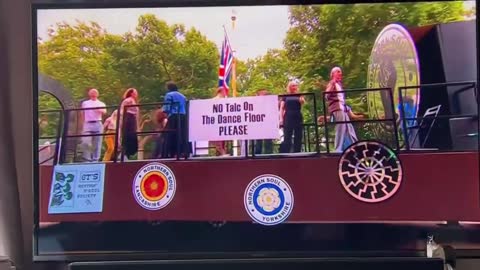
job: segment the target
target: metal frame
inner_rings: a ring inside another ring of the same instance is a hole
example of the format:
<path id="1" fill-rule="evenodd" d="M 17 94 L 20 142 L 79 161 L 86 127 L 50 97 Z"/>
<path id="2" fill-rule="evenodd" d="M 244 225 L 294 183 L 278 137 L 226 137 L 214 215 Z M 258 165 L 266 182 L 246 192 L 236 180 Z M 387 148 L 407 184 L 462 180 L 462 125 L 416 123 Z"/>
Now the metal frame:
<path id="1" fill-rule="evenodd" d="M 288 0 L 281 1 L 257 0 L 221 0 L 217 1 L 203 0 L 140 0 L 136 1 L 128 0 L 108 0 L 104 1 L 92 0 L 67 1 L 61 0 L 34 0 L 31 11 L 32 25 L 32 78 L 34 94 L 33 97 L 33 129 L 32 144 L 36 150 L 38 147 L 38 111 L 35 109 L 38 105 L 38 97 L 36 96 L 38 85 L 37 46 L 36 42 L 37 38 L 37 10 L 47 8 L 127 8 L 140 7 L 207 6 L 250 5 L 261 5 L 268 4 L 272 5 L 287 4 L 343 4 L 352 3 L 352 1 L 344 0 L 308 1 Z M 95 259 L 95 260 L 137 258 L 142 258 L 147 259 L 164 257 L 169 258 L 170 256 L 163 254 L 157 256 L 154 254 L 143 252 L 143 254 L 126 253 L 120 254 L 91 253 L 82 255 L 80 253 L 57 255 L 39 254 L 37 237 L 39 226 L 39 185 L 38 181 L 39 175 L 38 152 L 34 150 L 33 167 L 33 212 L 34 216 L 33 223 L 33 261 L 68 261 L 79 260 L 83 261 Z M 367 252 L 362 255 L 358 253 L 353 254 L 348 252 L 334 253 L 336 252 L 310 253 L 309 256 L 390 256 L 425 256 L 424 252 Z M 253 252 L 245 253 L 228 253 L 216 254 L 224 259 L 226 255 L 230 256 L 246 257 L 252 256 Z M 293 253 L 283 254 L 279 251 L 272 254 L 259 252 L 266 257 L 290 255 Z M 478 250 L 473 251 L 469 250 L 467 256 L 478 257 Z M 378 3 L 374 0 L 358 0 L 354 3 Z M 477 49 L 477 62 L 480 61 L 480 56 L 478 46 Z M 480 100 L 477 93 L 478 112 L 480 110 Z M 408 2 L 407 0 L 387 1 L 382 2 Z M 478 26 L 479 22 L 477 20 L 477 45 L 479 40 L 478 35 Z M 480 77 L 480 70 L 477 69 L 477 77 Z M 182 254 L 186 257 L 195 254 Z M 480 149 L 480 137 L 477 143 Z M 210 252 L 208 257 L 213 258 Z M 477 12 L 479 7 L 477 4 Z"/>
<path id="2" fill-rule="evenodd" d="M 463 117 L 476 118 L 478 119 L 480 111 L 480 99 L 478 93 L 477 83 L 472 81 L 465 82 L 457 82 L 443 83 L 423 84 L 412 86 L 403 86 L 398 88 L 399 101 L 400 105 L 401 115 L 405 116 L 404 99 L 404 92 L 410 89 L 433 88 L 439 87 L 460 86 L 465 86 L 454 93 L 455 96 L 469 89 L 473 89 L 475 95 L 477 100 L 477 114 L 463 114 L 437 115 L 433 120 L 440 119 L 450 119 Z M 410 145 L 408 141 L 408 132 L 407 121 L 413 120 L 417 121 L 419 120 L 430 119 L 433 117 L 418 117 L 418 114 L 416 117 L 404 118 L 406 117 L 401 118 L 402 129 L 404 137 L 406 150 L 407 152 L 411 150 Z M 478 145 L 477 150 L 480 149 L 480 137 L 478 140 Z M 479 126 L 479 132 L 480 130 L 480 124 Z M 441 151 L 444 152 L 449 152 L 447 151 Z"/>
<path id="3" fill-rule="evenodd" d="M 41 165 L 48 161 L 53 159 L 53 164 L 57 164 L 59 157 L 59 151 L 61 143 L 61 136 L 62 132 L 63 132 L 61 123 L 64 123 L 64 118 L 63 109 L 59 110 L 55 110 L 46 110 L 38 111 L 39 115 L 41 113 L 58 113 L 59 122 L 56 125 L 56 132 L 55 136 L 48 136 L 38 137 L 38 140 L 45 139 L 55 139 L 55 148 L 53 156 L 49 158 L 38 165 Z M 36 151 L 39 152 L 46 148 L 47 147 L 41 148 L 37 147 Z"/>
<path id="4" fill-rule="evenodd" d="M 329 122 L 327 118 L 328 109 L 326 103 L 326 95 L 333 93 L 347 93 L 370 92 L 379 92 L 386 91 L 389 95 L 390 106 L 392 110 L 392 115 L 395 112 L 394 107 L 393 92 L 391 88 L 360 88 L 358 89 L 347 89 L 340 91 L 326 91 L 322 92 L 323 110 L 326 143 L 327 149 L 327 153 L 330 153 L 330 145 L 328 130 L 329 125 L 345 124 L 362 123 L 371 123 L 392 122 L 395 141 L 396 152 L 398 153 L 400 149 L 398 135 L 398 130 L 395 117 L 391 118 L 379 119 L 369 119 L 349 121 L 341 121 Z"/>
<path id="5" fill-rule="evenodd" d="M 319 138 L 317 116 L 317 106 L 316 97 L 315 93 L 308 92 L 310 93 L 306 93 L 286 94 L 278 95 L 279 99 L 283 97 L 294 96 L 300 96 L 298 97 L 304 96 L 313 97 L 313 123 L 302 123 L 303 129 L 303 136 L 302 145 L 305 144 L 305 152 L 310 148 L 309 144 L 309 140 L 306 140 L 306 137 L 310 138 L 307 136 L 307 132 L 305 131 L 305 127 L 310 126 L 314 126 L 315 138 L 315 153 L 320 154 L 319 142 Z M 251 150 L 252 152 L 251 157 L 256 158 L 255 150 L 255 146 L 256 140 L 249 140 L 245 147 L 246 155 L 247 159 L 249 157 L 248 152 L 248 144 L 251 144 Z M 270 157 L 288 157 L 284 155 L 289 153 L 280 153 L 277 155 L 267 155 Z M 311 153 L 305 153 L 305 155 L 311 155 Z"/>
<path id="6" fill-rule="evenodd" d="M 288 153 L 281 153 L 264 156 L 255 154 L 255 140 L 251 140 L 244 144 L 246 156 L 235 157 L 239 159 L 260 158 L 288 158 L 311 157 L 313 153 L 315 155 L 333 154 L 330 150 L 331 139 L 329 133 L 329 125 L 361 123 L 375 123 L 390 122 L 393 127 L 394 144 L 396 153 L 410 150 L 410 145 L 406 145 L 407 150 L 401 150 L 400 147 L 397 119 L 395 117 L 382 119 L 371 119 L 329 122 L 327 118 L 327 108 L 325 96 L 329 93 L 360 93 L 380 91 L 385 91 L 389 94 L 390 108 L 395 113 L 395 106 L 393 96 L 393 92 L 391 88 L 362 88 L 360 89 L 348 89 L 341 91 L 322 92 L 322 97 L 323 113 L 325 120 L 324 125 L 319 125 L 317 121 L 317 107 L 316 98 L 314 93 L 302 93 L 286 95 L 279 95 L 279 97 L 290 96 L 313 96 L 313 123 L 302 124 L 308 129 L 304 129 L 302 145 L 304 145 L 306 150 L 310 149 L 310 127 L 314 127 L 314 136 L 315 152 L 300 152 L 304 155 L 288 155 Z M 61 146 L 71 138 L 82 137 L 104 136 L 109 134 L 104 133 L 94 134 L 84 134 L 72 135 L 68 134 L 69 124 L 68 120 L 70 112 L 89 110 L 94 108 L 82 109 L 84 108 L 66 109 L 60 120 L 63 121 L 63 128 L 58 124 L 57 140 L 55 156 L 59 156 L 59 158 L 54 160 L 54 164 L 62 164 L 65 160 L 65 148 Z M 125 121 L 125 118 L 117 117 L 117 122 L 115 136 L 114 157 L 112 162 L 116 163 L 125 161 L 125 156 L 124 149 L 119 150 L 119 141 L 123 136 L 120 132 L 120 121 Z M 398 88 L 401 107 L 401 114 L 404 115 L 405 111 L 403 104 L 403 91 L 407 89 L 423 87 L 428 87 L 468 85 L 476 89 L 475 82 L 461 82 L 457 83 L 434 84 L 404 87 Z M 180 125 L 180 118 L 177 118 L 177 125 L 180 130 L 144 131 L 135 132 L 138 135 L 155 134 L 159 134 L 171 132 L 182 132 Z M 149 103 L 123 106 L 123 111 L 120 115 L 124 115 L 129 107 L 140 107 L 155 106 L 160 107 L 168 103 L 163 102 L 158 102 L 154 103 Z M 319 127 L 325 128 L 326 149 L 326 153 L 320 151 Z M 417 117 L 413 118 L 401 118 L 404 136 L 408 141 L 408 135 L 405 135 L 406 129 L 406 121 L 413 120 L 422 120 L 432 118 L 430 117 Z M 177 140 L 177 149 L 176 160 L 189 160 L 190 156 L 186 153 L 180 153 L 180 141 Z M 434 119 L 465 117 L 478 117 L 478 115 L 438 115 Z M 196 160 L 213 160 L 224 159 L 219 157 L 210 157 L 205 159 L 199 158 Z M 120 110 L 120 105 L 116 106 L 106 106 L 105 109 L 115 109 Z M 187 110 L 186 119 L 187 125 L 189 119 Z M 179 106 L 179 104 L 172 103 L 171 106 Z M 249 144 L 252 151 L 249 155 Z M 117 159 L 120 152 L 120 160 Z M 122 126 L 126 123 L 122 122 Z"/>

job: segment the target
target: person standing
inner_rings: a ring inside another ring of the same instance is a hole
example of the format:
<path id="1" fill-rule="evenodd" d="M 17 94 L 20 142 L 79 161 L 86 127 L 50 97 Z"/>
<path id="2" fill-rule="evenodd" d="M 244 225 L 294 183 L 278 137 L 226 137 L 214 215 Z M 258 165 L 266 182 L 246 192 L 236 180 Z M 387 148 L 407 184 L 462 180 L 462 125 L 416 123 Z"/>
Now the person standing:
<path id="1" fill-rule="evenodd" d="M 302 141 L 303 135 L 303 117 L 301 109 L 305 101 L 304 97 L 300 95 L 296 95 L 298 92 L 298 83 L 293 81 L 289 82 L 287 87 L 287 91 L 289 95 L 284 96 L 281 100 L 280 105 L 280 126 L 284 125 L 283 126 L 284 138 L 283 142 L 280 147 L 280 153 L 290 153 L 292 149 L 292 136 L 293 138 L 293 153 L 301 152 Z"/>
<path id="2" fill-rule="evenodd" d="M 186 113 L 187 99 L 179 90 L 176 84 L 172 80 L 166 84 L 167 92 L 165 96 L 165 104 L 163 107 L 163 112 L 167 114 L 167 125 L 166 127 L 168 131 L 166 138 L 166 146 L 165 150 L 167 158 L 177 157 L 177 152 L 181 155 L 188 155 L 190 152 L 190 144 L 188 141 L 188 131 Z"/>
<path id="3" fill-rule="evenodd" d="M 111 115 L 111 116 L 106 119 L 104 123 L 104 131 L 107 135 L 105 137 L 106 150 L 103 159 L 104 162 L 113 160 L 113 156 L 115 145 L 115 136 L 117 121 L 117 110 L 115 110 Z"/>
<path id="4" fill-rule="evenodd" d="M 138 153 L 138 137 L 137 133 L 139 130 L 139 116 L 138 97 L 138 91 L 134 88 L 128 88 L 124 94 L 123 99 L 120 106 L 120 128 L 122 151 L 129 159 L 133 156 Z"/>
<path id="5" fill-rule="evenodd" d="M 331 70 L 330 77 L 330 81 L 327 86 L 325 96 L 328 103 L 328 112 L 333 118 L 333 122 L 346 122 L 350 121 L 349 115 L 354 115 L 349 106 L 346 106 L 345 99 L 345 93 L 343 92 L 342 79 L 342 71 L 339 67 L 335 67 Z M 342 152 L 350 145 L 357 141 L 357 137 L 353 125 L 350 123 L 342 123 L 340 124 L 335 124 L 335 140 L 334 144 L 335 152 Z"/>
<path id="6" fill-rule="evenodd" d="M 159 109 L 154 112 L 154 119 L 155 127 L 156 125 L 155 131 L 160 132 L 154 136 L 155 140 L 155 145 L 154 150 L 152 154 L 152 158 L 155 159 L 159 159 L 167 155 L 165 154 L 164 150 L 165 144 L 165 138 L 168 138 L 168 134 L 164 134 L 162 133 L 165 128 L 167 124 L 167 114 L 160 109 Z"/>
<path id="7" fill-rule="evenodd" d="M 82 131 L 83 135 L 91 135 L 89 136 L 85 136 L 83 140 L 83 151 L 82 156 L 85 161 L 92 162 L 98 162 L 100 158 L 102 142 L 102 136 L 100 135 L 103 131 L 102 119 L 104 114 L 106 114 L 106 105 L 98 99 L 99 93 L 98 89 L 91 88 L 88 92 L 89 99 L 82 102 L 81 106 L 83 113 L 83 127 Z"/>
<path id="8" fill-rule="evenodd" d="M 265 139 L 263 140 L 256 140 L 255 143 L 255 155 L 266 154 L 272 154 L 273 152 L 273 140 L 271 139 Z M 264 89 L 261 89 L 257 91 L 257 96 L 262 96 L 269 95 L 269 94 L 268 90 Z"/>

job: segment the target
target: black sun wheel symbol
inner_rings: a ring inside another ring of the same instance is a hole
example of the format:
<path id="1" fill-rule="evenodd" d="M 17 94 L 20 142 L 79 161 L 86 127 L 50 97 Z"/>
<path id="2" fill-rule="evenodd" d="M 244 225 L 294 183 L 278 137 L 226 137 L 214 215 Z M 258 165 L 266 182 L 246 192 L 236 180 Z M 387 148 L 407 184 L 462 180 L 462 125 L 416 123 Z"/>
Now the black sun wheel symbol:
<path id="1" fill-rule="evenodd" d="M 394 195 L 398 190 L 401 184 L 402 178 L 402 167 L 400 161 L 394 151 L 387 146 L 381 143 L 373 141 L 360 141 L 348 147 L 342 154 L 339 164 L 339 178 L 345 190 L 353 197 L 361 201 L 369 203 L 377 203 L 386 200 Z"/>

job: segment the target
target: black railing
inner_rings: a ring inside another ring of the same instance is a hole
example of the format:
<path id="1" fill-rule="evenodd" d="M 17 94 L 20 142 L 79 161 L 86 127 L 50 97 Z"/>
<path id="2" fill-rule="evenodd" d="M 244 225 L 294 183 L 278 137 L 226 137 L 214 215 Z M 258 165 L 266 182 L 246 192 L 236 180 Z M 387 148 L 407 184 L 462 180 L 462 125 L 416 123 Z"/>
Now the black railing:
<path id="1" fill-rule="evenodd" d="M 180 106 L 178 102 L 170 103 L 160 102 L 155 103 L 149 103 L 130 105 L 125 105 L 121 115 L 125 116 L 129 108 L 138 108 L 139 110 L 143 107 L 155 107 L 156 110 L 160 108 L 165 105 L 171 106 L 178 111 Z M 153 131 L 136 131 L 134 135 L 160 135 L 164 133 L 170 133 L 174 132 L 177 133 L 177 138 L 183 130 L 181 130 L 180 119 L 181 118 L 177 117 L 177 125 L 178 129 L 168 129 L 164 126 L 161 130 Z M 125 117 L 117 117 L 115 137 L 114 159 L 113 162 L 117 162 L 119 141 L 120 137 L 120 132 L 122 133 L 122 140 L 123 142 L 125 133 L 123 129 L 120 131 L 120 118 L 122 118 L 122 127 L 125 127 Z M 180 153 L 180 140 L 177 139 L 176 152 L 176 159 L 179 160 L 181 155 L 186 153 Z M 125 151 L 124 147 L 121 147 L 120 161 L 124 163 L 125 155 Z M 138 126 L 141 123 L 137 123 Z M 120 111 L 120 107 L 118 110 Z M 137 113 L 140 114 L 140 112 Z"/>
<path id="2" fill-rule="evenodd" d="M 330 153 L 329 127 L 329 126 L 334 125 L 360 123 L 375 123 L 390 122 L 393 127 L 393 132 L 396 151 L 399 151 L 400 147 L 399 143 L 396 119 L 393 112 L 395 112 L 394 108 L 394 104 L 393 93 L 391 88 L 365 88 L 361 89 L 348 89 L 340 91 L 326 91 L 322 93 L 323 97 L 322 99 L 323 103 L 323 110 L 325 133 L 327 153 Z M 384 119 L 364 119 L 345 121 L 336 121 L 336 120 L 329 122 L 328 117 L 329 111 L 327 105 L 327 95 L 331 95 L 349 93 L 359 93 L 359 92 L 363 93 L 368 92 L 387 92 L 389 101 L 389 106 L 392 112 L 392 117 L 390 118 L 385 117 Z"/>
<path id="3" fill-rule="evenodd" d="M 73 143 L 68 139 L 78 139 L 90 137 L 102 137 L 109 134 L 103 132 L 97 133 L 83 134 L 83 126 L 85 121 L 82 117 L 82 121 L 80 121 L 80 115 L 84 112 L 90 110 L 106 109 L 107 111 L 111 109 L 116 109 L 118 106 L 105 106 L 107 107 L 84 108 L 76 108 L 68 109 L 64 110 L 63 123 L 63 131 L 60 137 L 61 141 L 59 151 L 59 158 L 58 163 L 64 163 L 66 159 L 66 146 L 70 146 L 73 150 L 73 155 L 72 159 L 74 163 L 77 159 L 77 155 L 78 141 L 75 140 Z M 72 123 L 68 120 L 71 119 L 72 113 L 77 113 L 76 122 L 74 123 L 76 126 L 74 130 L 76 134 L 70 134 L 70 126 Z"/>
<path id="4" fill-rule="evenodd" d="M 302 125 L 303 134 L 302 135 L 302 146 L 304 146 L 305 152 L 310 152 L 310 132 L 308 132 L 310 127 L 314 127 L 314 132 L 315 136 L 314 137 L 315 153 L 318 154 L 320 153 L 319 142 L 319 137 L 317 117 L 317 106 L 316 97 L 314 93 L 299 93 L 297 94 L 291 94 L 279 95 L 279 103 L 286 97 L 312 97 L 305 101 L 307 102 L 311 101 L 313 106 L 311 114 L 312 116 L 312 122 L 308 123 L 303 122 Z M 249 141 L 251 146 L 251 155 L 254 159 L 256 157 L 255 148 L 256 141 L 255 140 Z M 245 144 L 245 150 L 248 154 L 248 144 Z M 289 148 L 287 153 L 291 153 Z M 305 107 L 303 103 L 301 108 Z M 287 154 L 285 153 L 278 153 L 281 154 Z"/>
<path id="5" fill-rule="evenodd" d="M 408 122 L 418 123 L 427 120 L 432 120 L 432 124 L 428 130 L 424 140 L 428 140 L 433 124 L 438 120 L 443 120 L 460 119 L 460 118 L 476 120 L 478 125 L 480 106 L 480 101 L 476 84 L 475 82 L 452 82 L 450 83 L 441 83 L 425 84 L 413 86 L 407 86 L 399 87 L 398 90 L 401 118 L 400 118 L 406 151 L 410 151 L 411 149 L 410 137 L 411 133 L 408 132 L 410 126 Z M 405 92 L 411 89 L 422 89 L 424 92 L 426 89 L 441 88 L 447 88 L 450 87 L 462 87 L 451 92 L 451 103 L 450 110 L 454 110 L 454 114 L 450 113 L 446 115 L 440 114 L 440 110 L 435 116 L 418 116 L 420 109 L 416 108 L 416 117 L 405 117 L 406 113 L 405 106 Z M 473 90 L 474 99 L 473 103 L 476 104 L 474 111 L 474 113 L 464 114 L 457 114 L 456 112 L 461 111 L 459 103 L 459 95 L 469 90 Z M 477 150 L 478 151 L 480 147 L 480 139 L 477 131 L 475 135 L 478 139 Z M 415 135 L 415 140 L 418 135 L 417 132 Z M 422 149 L 426 141 L 421 146 Z"/>
<path id="6" fill-rule="evenodd" d="M 382 127 L 387 127 L 393 139 L 392 146 L 397 151 L 401 150 L 399 136 L 402 132 L 406 145 L 405 150 L 410 150 L 409 138 L 406 132 L 408 126 L 407 122 L 431 119 L 449 119 L 462 117 L 467 118 L 478 119 L 478 108 L 476 114 L 465 114 L 441 115 L 422 117 L 405 117 L 405 110 L 403 102 L 403 91 L 422 88 L 458 86 L 463 87 L 453 94 L 455 95 L 459 92 L 463 92 L 469 89 L 474 89 L 478 107 L 478 96 L 475 82 L 461 82 L 457 83 L 434 84 L 404 87 L 398 88 L 400 106 L 399 107 L 400 115 L 396 116 L 394 100 L 392 89 L 388 88 L 360 89 L 350 89 L 342 91 L 331 91 L 322 93 L 323 116 L 324 120 L 323 124 L 317 123 L 317 102 L 314 93 L 302 93 L 290 95 L 280 95 L 279 100 L 286 96 L 297 96 L 312 97 L 306 103 L 312 102 L 312 108 L 308 115 L 313 118 L 311 122 L 303 123 L 302 146 L 304 152 L 300 153 L 307 156 L 331 153 L 330 145 L 332 141 L 329 131 L 332 126 L 345 124 L 366 123 L 389 123 Z M 160 102 L 124 106 L 122 113 L 120 106 L 111 106 L 100 108 L 81 108 L 64 110 L 62 115 L 61 110 L 55 111 L 60 114 L 55 136 L 44 136 L 39 139 L 50 139 L 55 140 L 55 153 L 53 157 L 53 164 L 65 162 L 66 147 L 69 143 L 69 139 L 113 135 L 105 132 L 90 134 L 84 134 L 81 126 L 75 129 L 75 134 L 71 134 L 69 121 L 71 113 L 80 113 L 87 110 L 100 109 L 117 109 L 117 122 L 115 128 L 114 148 L 112 162 L 125 162 L 125 149 L 122 145 L 125 136 L 123 127 L 125 127 L 125 116 L 129 108 L 138 107 L 138 116 L 143 115 L 139 112 L 146 107 L 152 107 L 156 111 L 166 104 L 178 110 L 180 104 Z M 383 109 L 392 111 L 390 116 L 379 119 L 358 119 L 346 121 L 329 121 L 327 101 L 327 94 L 376 92 L 386 92 L 388 99 L 383 101 Z M 135 135 L 139 136 L 168 134 L 175 133 L 178 138 L 184 132 L 178 116 L 175 130 L 165 127 L 153 130 L 136 130 Z M 267 157 L 264 155 L 257 155 L 255 151 L 255 141 L 244 141 L 243 146 L 246 154 L 240 158 L 258 158 Z M 189 147 L 179 145 L 181 141 L 177 139 L 176 154 L 173 158 L 169 156 L 164 158 L 186 159 L 190 158 L 190 151 L 186 152 L 181 151 L 194 150 Z M 187 102 L 185 125 L 188 129 L 188 103 Z M 75 142 L 74 161 L 76 160 L 78 142 Z M 274 156 L 282 157 L 289 156 L 282 153 L 274 153 Z M 324 140 L 320 140 L 320 132 L 323 128 Z M 145 155 L 145 146 L 137 151 Z M 204 149 L 213 149 L 214 147 L 208 146 Z M 403 132 L 398 131 L 400 124 Z M 191 145 L 187 138 L 186 144 Z M 155 155 L 152 159 L 159 159 Z M 278 143 L 273 146 L 278 147 Z M 300 155 L 291 155 L 297 157 Z"/>
<path id="7" fill-rule="evenodd" d="M 128 108 L 135 107 L 141 108 L 142 107 L 153 106 L 157 107 L 155 110 L 168 103 L 159 102 L 157 103 L 149 103 L 133 105 L 125 105 L 122 113 L 120 106 L 111 106 L 92 108 L 81 108 L 69 109 L 64 111 L 65 116 L 64 119 L 69 119 L 71 113 L 83 112 L 89 110 L 105 109 L 110 110 L 117 110 L 117 117 L 115 125 L 115 131 L 113 135 L 115 136 L 114 143 L 114 147 L 112 161 L 117 163 L 120 151 L 120 161 L 125 162 L 125 151 L 124 147 L 119 148 L 121 140 L 124 140 L 124 134 L 123 130 L 120 130 L 120 126 L 125 127 L 125 117 L 121 117 L 126 115 Z M 102 132 L 85 134 L 83 128 L 83 123 L 77 123 L 77 126 L 75 134 L 69 134 L 69 121 L 63 121 L 63 132 L 61 133 L 60 140 L 65 144 L 70 143 L 68 139 L 73 139 L 99 137 L 111 136 L 113 133 L 105 133 L 102 127 Z M 172 132 L 179 132 L 176 130 L 169 130 L 164 128 L 164 129 L 156 131 L 136 131 L 135 135 L 141 135 L 158 134 Z M 60 157 L 59 162 L 54 163 L 65 163 L 65 147 L 61 147 L 56 150 Z M 78 142 L 74 142 L 75 148 L 73 160 L 77 161 L 77 154 Z M 179 147 L 177 147 L 177 156 L 180 156 L 178 151 Z M 169 104 L 175 108 L 176 104 Z M 122 121 L 122 125 L 120 125 L 120 121 Z M 140 109 L 138 113 L 140 116 Z M 79 144 L 83 146 L 83 143 Z"/>
<path id="8" fill-rule="evenodd" d="M 59 151 L 61 146 L 61 142 L 60 137 L 63 132 L 61 123 L 66 123 L 64 116 L 63 111 L 59 109 L 55 110 L 40 110 L 38 115 L 53 114 L 58 114 L 58 122 L 54 124 L 55 128 L 55 135 L 49 135 L 45 136 L 39 135 L 39 140 L 53 140 L 55 141 L 49 145 L 43 147 L 39 147 L 38 152 L 40 153 L 46 149 L 51 147 L 52 144 L 56 146 L 53 155 L 44 160 L 40 162 L 40 165 L 44 164 L 49 161 L 53 159 L 53 164 L 57 164 L 59 157 Z M 43 131 L 40 128 L 40 122 L 39 125 L 39 134 Z"/>

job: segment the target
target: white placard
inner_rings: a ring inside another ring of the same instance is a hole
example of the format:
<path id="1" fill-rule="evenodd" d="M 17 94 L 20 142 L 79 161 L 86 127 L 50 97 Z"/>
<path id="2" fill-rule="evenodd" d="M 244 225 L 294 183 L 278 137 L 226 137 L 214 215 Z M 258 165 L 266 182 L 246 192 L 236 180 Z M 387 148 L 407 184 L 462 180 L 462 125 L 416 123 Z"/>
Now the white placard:
<path id="1" fill-rule="evenodd" d="M 278 139 L 279 117 L 278 96 L 272 95 L 263 96 L 232 98 L 222 98 L 202 100 L 194 100 L 190 101 L 189 110 L 189 141 L 217 141 L 240 140 Z"/>
<path id="2" fill-rule="evenodd" d="M 102 212 L 103 208 L 104 179 L 105 175 L 105 164 L 75 164 L 73 165 L 58 165 L 54 167 L 49 201 L 48 212 L 50 214 L 83 213 L 97 213 Z"/>

